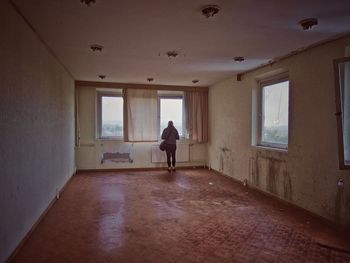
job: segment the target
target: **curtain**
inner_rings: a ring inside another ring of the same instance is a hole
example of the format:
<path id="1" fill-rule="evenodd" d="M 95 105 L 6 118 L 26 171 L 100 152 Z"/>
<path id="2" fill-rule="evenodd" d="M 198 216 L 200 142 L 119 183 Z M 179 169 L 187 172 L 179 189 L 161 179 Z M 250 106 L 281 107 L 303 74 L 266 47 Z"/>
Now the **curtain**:
<path id="1" fill-rule="evenodd" d="M 186 137 L 190 139 L 194 140 L 198 142 L 207 142 L 208 140 L 208 92 L 185 91 L 184 96 L 185 123 L 186 133 Z"/>
<path id="2" fill-rule="evenodd" d="M 157 90 L 137 89 L 127 89 L 125 92 L 125 100 L 127 120 L 126 128 L 126 141 L 130 141 L 134 142 L 139 141 L 157 141 L 158 137 L 158 113 L 157 115 L 158 99 Z"/>

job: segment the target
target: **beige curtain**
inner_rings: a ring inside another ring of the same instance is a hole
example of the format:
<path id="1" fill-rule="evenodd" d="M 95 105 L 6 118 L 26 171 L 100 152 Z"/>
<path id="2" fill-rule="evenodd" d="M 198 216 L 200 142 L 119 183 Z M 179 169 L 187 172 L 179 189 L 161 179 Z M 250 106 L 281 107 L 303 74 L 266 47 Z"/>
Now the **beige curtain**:
<path id="1" fill-rule="evenodd" d="M 185 121 L 186 134 L 188 138 L 200 142 L 208 142 L 208 94 L 209 93 L 205 92 L 185 91 L 184 96 Z"/>
<path id="2" fill-rule="evenodd" d="M 125 92 L 125 96 L 127 120 L 126 140 L 134 142 L 139 141 L 157 141 L 158 137 L 157 109 L 158 105 L 158 99 L 157 90 L 137 89 L 127 89 Z"/>

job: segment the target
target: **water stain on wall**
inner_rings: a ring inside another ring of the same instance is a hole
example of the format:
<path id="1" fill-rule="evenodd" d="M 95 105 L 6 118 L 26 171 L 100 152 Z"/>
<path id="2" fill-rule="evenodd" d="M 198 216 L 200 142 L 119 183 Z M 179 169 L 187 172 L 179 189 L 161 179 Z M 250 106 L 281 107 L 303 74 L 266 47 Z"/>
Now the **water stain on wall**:
<path id="1" fill-rule="evenodd" d="M 224 166 L 223 153 L 221 153 L 219 159 L 219 171 L 222 172 L 224 171 Z"/>
<path id="2" fill-rule="evenodd" d="M 267 190 L 272 193 L 277 194 L 277 180 L 279 179 L 278 175 L 280 168 L 281 162 L 277 160 L 270 158 L 264 160 L 268 162 L 268 171 L 266 179 Z"/>
<path id="3" fill-rule="evenodd" d="M 343 197 L 343 186 L 339 186 L 338 184 L 335 200 L 335 218 L 339 221 L 341 214 L 342 203 Z"/>
<path id="4" fill-rule="evenodd" d="M 260 186 L 259 175 L 259 171 L 257 159 L 253 157 L 252 156 L 249 160 L 249 167 L 250 181 L 252 185 L 258 187 Z"/>
<path id="5" fill-rule="evenodd" d="M 230 149 L 225 147 L 221 147 L 223 148 L 218 148 L 220 149 L 219 164 L 219 171 L 222 173 L 224 173 L 230 176 L 233 176 L 234 172 L 234 159 L 232 155 L 232 153 Z"/>
<path id="6" fill-rule="evenodd" d="M 250 176 L 252 185 L 262 188 L 271 193 L 282 197 L 287 200 L 292 200 L 293 193 L 292 190 L 292 181 L 287 169 L 287 164 L 285 160 L 274 157 L 269 156 L 265 156 L 258 153 L 256 157 L 251 157 L 249 162 L 250 168 Z M 265 182 L 263 181 L 265 178 Z"/>
<path id="7" fill-rule="evenodd" d="M 284 199 L 288 200 L 292 200 L 292 184 L 291 179 L 287 170 L 283 170 L 283 174 L 284 178 L 283 182 L 284 190 Z"/>

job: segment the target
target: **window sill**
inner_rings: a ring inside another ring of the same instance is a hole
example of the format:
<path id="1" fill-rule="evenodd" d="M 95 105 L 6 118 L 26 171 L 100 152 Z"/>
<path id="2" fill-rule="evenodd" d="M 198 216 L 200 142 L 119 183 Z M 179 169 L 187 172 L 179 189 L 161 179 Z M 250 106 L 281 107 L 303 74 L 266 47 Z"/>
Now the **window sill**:
<path id="1" fill-rule="evenodd" d="M 288 148 L 280 148 L 268 146 L 260 145 L 253 145 L 251 146 L 260 150 L 274 151 L 287 153 L 288 152 Z"/>
<path id="2" fill-rule="evenodd" d="M 122 138 L 104 137 L 106 138 L 97 138 L 94 140 L 99 141 L 113 141 L 120 142 L 124 142 L 124 139 Z"/>
<path id="3" fill-rule="evenodd" d="M 180 143 L 186 143 L 191 145 L 198 144 L 206 144 L 206 142 L 199 142 L 195 140 L 189 139 L 184 137 L 180 137 L 180 140 L 177 141 Z"/>

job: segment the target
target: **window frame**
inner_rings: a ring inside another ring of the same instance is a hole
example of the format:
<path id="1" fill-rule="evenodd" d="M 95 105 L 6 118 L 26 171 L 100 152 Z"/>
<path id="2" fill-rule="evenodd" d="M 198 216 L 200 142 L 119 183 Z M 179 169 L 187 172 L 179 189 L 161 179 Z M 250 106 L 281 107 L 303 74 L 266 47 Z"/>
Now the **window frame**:
<path id="1" fill-rule="evenodd" d="M 125 122 L 125 116 L 124 112 L 125 104 L 124 98 L 122 90 L 114 91 L 101 91 L 97 90 L 96 95 L 97 101 L 96 106 L 97 104 L 96 112 L 97 116 L 96 121 L 96 139 L 101 140 L 112 140 L 123 141 L 125 136 L 125 126 L 124 128 Z M 122 113 L 123 117 L 123 136 L 102 136 L 102 98 L 105 97 L 121 97 L 123 101 L 123 109 Z"/>
<path id="2" fill-rule="evenodd" d="M 290 89 L 291 85 L 290 80 L 288 74 L 284 73 L 260 80 L 258 82 L 258 101 L 257 99 L 258 107 L 257 132 L 257 146 L 273 149 L 286 151 L 288 150 L 290 135 Z M 262 140 L 263 125 L 264 119 L 264 105 L 265 107 L 264 100 L 263 91 L 265 87 L 276 84 L 280 83 L 288 81 L 288 142 L 287 144 L 268 142 Z"/>
<path id="3" fill-rule="evenodd" d="M 344 98 L 344 93 L 343 95 L 344 90 L 342 89 L 346 76 L 340 76 L 340 72 L 341 64 L 350 63 L 350 57 L 342 57 L 344 58 L 335 59 L 333 62 L 334 69 L 335 89 L 335 106 L 336 110 L 335 114 L 337 122 L 338 147 L 338 152 L 339 170 L 350 170 L 350 164 L 346 158 L 345 148 L 350 145 L 345 145 L 344 138 L 344 133 L 346 132 L 344 126 L 344 102 L 348 97 Z"/>
<path id="4" fill-rule="evenodd" d="M 179 132 L 180 139 L 184 138 L 184 95 L 182 94 L 159 94 L 158 97 L 158 131 L 159 139 L 161 139 L 161 126 L 160 122 L 161 118 L 161 99 L 181 99 L 182 101 L 182 130 L 177 132 Z"/>

